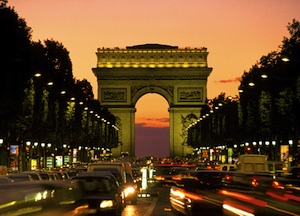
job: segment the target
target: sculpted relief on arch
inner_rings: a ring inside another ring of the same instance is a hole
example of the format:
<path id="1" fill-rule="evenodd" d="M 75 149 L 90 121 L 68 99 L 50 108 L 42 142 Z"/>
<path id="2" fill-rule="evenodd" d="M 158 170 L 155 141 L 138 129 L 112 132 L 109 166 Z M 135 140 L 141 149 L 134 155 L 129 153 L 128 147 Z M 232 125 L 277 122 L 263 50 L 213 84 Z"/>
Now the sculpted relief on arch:
<path id="1" fill-rule="evenodd" d="M 194 114 L 191 113 L 186 116 L 181 115 L 181 121 L 182 127 L 180 135 L 181 136 L 183 141 L 182 145 L 187 145 L 188 131 L 187 129 L 191 123 L 196 122 L 198 119 L 198 117 Z"/>

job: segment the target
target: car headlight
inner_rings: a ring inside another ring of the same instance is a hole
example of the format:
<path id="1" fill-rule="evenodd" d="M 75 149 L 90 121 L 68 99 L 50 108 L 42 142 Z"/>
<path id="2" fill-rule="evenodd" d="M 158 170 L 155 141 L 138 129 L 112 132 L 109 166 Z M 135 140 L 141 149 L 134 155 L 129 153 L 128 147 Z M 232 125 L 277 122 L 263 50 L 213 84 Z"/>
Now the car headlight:
<path id="1" fill-rule="evenodd" d="M 134 193 L 135 192 L 135 188 L 132 186 L 130 186 L 126 188 L 125 191 L 125 197 L 127 197 L 129 195 Z"/>
<path id="2" fill-rule="evenodd" d="M 100 204 L 100 208 L 106 208 L 113 207 L 113 200 L 103 200 Z"/>

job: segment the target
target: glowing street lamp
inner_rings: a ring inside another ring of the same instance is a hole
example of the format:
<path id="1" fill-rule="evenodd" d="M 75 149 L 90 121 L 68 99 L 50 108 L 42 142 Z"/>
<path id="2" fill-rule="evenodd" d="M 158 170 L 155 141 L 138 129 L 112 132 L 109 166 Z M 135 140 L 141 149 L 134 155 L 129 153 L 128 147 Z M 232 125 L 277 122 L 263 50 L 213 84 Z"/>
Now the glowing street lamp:
<path id="1" fill-rule="evenodd" d="M 37 72 L 38 73 L 34 74 L 34 77 L 38 77 L 36 78 L 41 77 L 41 73 Z"/>
<path id="2" fill-rule="evenodd" d="M 268 78 L 268 75 L 264 74 L 263 74 L 260 76 L 264 79 Z"/>
<path id="3" fill-rule="evenodd" d="M 284 58 L 283 56 L 282 61 L 287 62 L 291 61 L 290 60 L 289 58 L 285 57 Z"/>

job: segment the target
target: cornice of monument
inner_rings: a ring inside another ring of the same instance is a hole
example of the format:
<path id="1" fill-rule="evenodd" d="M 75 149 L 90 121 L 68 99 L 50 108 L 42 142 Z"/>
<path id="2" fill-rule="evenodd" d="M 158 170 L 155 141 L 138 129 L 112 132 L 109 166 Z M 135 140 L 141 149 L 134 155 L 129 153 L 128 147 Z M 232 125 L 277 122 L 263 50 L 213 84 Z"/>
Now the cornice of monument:
<path id="1" fill-rule="evenodd" d="M 125 70 L 121 68 L 92 68 L 94 74 L 102 80 L 146 80 L 150 79 L 155 80 L 177 80 L 175 79 L 182 80 L 206 80 L 212 71 L 212 68 L 206 67 L 201 67 L 197 68 L 152 68 L 128 68 Z"/>
<path id="2" fill-rule="evenodd" d="M 111 75 L 105 76 L 101 75 L 101 80 L 206 80 L 208 75 L 209 74 L 204 74 L 202 75 L 161 75 L 143 75 L 145 76 L 139 75 L 119 75 L 115 75 L 112 77 Z"/>
<path id="3" fill-rule="evenodd" d="M 125 48 L 127 49 L 113 48 L 101 48 L 103 49 L 98 48 L 96 55 L 97 55 L 97 67 L 100 68 L 188 68 L 207 67 L 207 57 L 208 55 L 207 48 L 179 48 L 175 46 L 164 45 L 156 44 L 145 44 L 143 45 L 138 45 Z"/>

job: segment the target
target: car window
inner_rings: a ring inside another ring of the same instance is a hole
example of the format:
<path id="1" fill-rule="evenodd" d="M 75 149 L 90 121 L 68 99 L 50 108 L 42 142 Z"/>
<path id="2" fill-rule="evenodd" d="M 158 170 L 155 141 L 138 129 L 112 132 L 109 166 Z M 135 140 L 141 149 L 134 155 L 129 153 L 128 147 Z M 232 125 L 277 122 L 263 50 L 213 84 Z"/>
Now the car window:
<path id="1" fill-rule="evenodd" d="M 227 166 L 223 166 L 222 169 L 222 171 L 227 171 Z"/>

